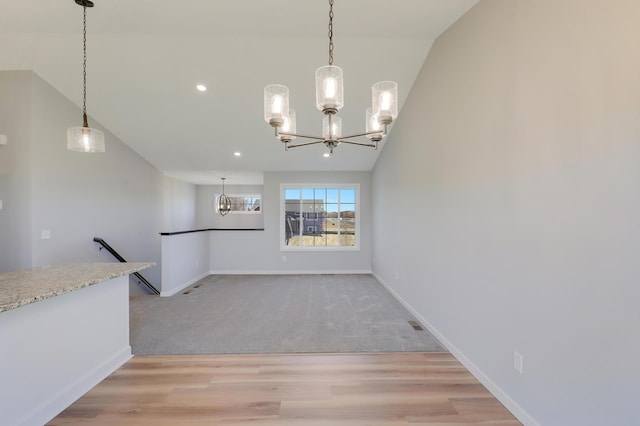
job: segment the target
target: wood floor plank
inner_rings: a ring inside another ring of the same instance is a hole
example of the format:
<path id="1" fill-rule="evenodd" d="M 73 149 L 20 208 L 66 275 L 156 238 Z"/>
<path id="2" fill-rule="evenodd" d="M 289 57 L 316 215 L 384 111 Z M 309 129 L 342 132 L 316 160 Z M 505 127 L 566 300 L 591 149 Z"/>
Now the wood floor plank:
<path id="1" fill-rule="evenodd" d="M 384 353 L 380 354 L 326 354 L 155 356 L 135 357 L 51 421 L 48 425 L 197 425 L 220 426 L 242 425 L 261 426 L 336 426 L 406 426 L 521 425 L 450 353 Z"/>

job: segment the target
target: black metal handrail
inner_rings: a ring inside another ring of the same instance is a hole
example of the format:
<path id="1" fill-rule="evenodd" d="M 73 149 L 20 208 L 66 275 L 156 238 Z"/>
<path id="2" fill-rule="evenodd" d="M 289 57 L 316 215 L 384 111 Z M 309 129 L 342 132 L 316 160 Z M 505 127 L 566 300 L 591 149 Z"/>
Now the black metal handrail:
<path id="1" fill-rule="evenodd" d="M 107 251 L 113 255 L 116 259 L 123 263 L 128 262 L 107 243 L 101 238 L 94 237 L 93 241 L 101 244 L 100 251 L 104 247 Z M 156 295 L 159 295 L 160 293 L 156 288 L 139 273 L 135 272 L 136 273 L 132 273 L 139 279 L 139 283 L 143 284 Z"/>

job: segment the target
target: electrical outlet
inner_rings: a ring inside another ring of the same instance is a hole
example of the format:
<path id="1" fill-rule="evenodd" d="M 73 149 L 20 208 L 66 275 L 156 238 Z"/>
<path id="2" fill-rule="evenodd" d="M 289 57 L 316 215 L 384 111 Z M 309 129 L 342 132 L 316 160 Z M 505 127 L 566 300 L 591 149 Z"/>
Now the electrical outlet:
<path id="1" fill-rule="evenodd" d="M 399 271 L 398 273 L 397 270 L 394 274 L 395 279 L 398 280 L 400 279 Z"/>
<path id="2" fill-rule="evenodd" d="M 515 351 L 513 353 L 513 367 L 519 374 L 523 374 L 523 356 L 519 352 Z"/>
<path id="3" fill-rule="evenodd" d="M 282 256 L 282 260 L 283 262 L 287 261 L 287 256 L 285 255 Z"/>
<path id="4" fill-rule="evenodd" d="M 197 258 L 195 261 L 195 266 L 198 267 L 199 265 L 199 261 Z"/>

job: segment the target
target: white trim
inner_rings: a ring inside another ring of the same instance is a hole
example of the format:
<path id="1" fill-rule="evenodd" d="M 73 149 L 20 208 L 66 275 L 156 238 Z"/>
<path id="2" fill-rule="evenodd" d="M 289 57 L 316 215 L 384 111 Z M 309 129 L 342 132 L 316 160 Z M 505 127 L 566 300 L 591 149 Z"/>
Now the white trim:
<path id="1" fill-rule="evenodd" d="M 211 270 L 208 275 L 324 275 L 347 274 L 372 274 L 372 270 L 242 270 L 244 271 L 236 270 Z"/>
<path id="2" fill-rule="evenodd" d="M 521 422 L 527 426 L 541 426 L 538 422 L 517 403 L 512 399 L 488 376 L 468 358 L 450 341 L 445 337 L 428 321 L 383 280 L 377 273 L 373 272 L 373 276 L 408 310 L 417 318 L 419 322 L 429 330 L 474 377 L 480 382 Z"/>
<path id="3" fill-rule="evenodd" d="M 127 345 L 90 371 L 76 379 L 70 378 L 72 382 L 28 413 L 16 422 L 17 426 L 24 425 L 45 424 L 51 420 L 78 399 L 132 358 L 131 346 Z"/>
<path id="4" fill-rule="evenodd" d="M 169 291 L 161 291 L 160 296 L 163 297 L 169 297 L 181 291 L 209 275 L 210 275 L 210 272 L 206 272 L 184 283 L 179 285 L 179 287 L 173 288 Z"/>

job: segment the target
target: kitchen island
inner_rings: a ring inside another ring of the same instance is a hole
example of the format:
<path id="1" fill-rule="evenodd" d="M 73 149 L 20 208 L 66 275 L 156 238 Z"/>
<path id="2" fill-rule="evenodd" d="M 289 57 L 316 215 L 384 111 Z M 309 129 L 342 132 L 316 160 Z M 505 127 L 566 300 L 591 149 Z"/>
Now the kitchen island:
<path id="1" fill-rule="evenodd" d="M 0 406 L 0 425 L 25 425 L 44 424 L 132 357 L 129 341 L 129 274 L 151 267 L 154 263 L 79 263 L 75 264 L 56 265 L 0 274 Z"/>

